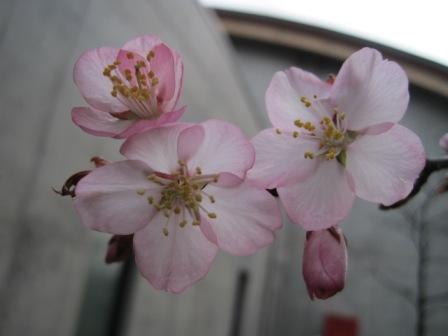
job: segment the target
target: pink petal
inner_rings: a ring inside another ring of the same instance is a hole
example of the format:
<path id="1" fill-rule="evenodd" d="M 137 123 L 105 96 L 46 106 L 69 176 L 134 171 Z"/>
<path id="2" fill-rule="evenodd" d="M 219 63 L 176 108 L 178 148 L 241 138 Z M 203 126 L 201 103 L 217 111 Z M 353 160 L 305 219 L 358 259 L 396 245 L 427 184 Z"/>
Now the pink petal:
<path id="1" fill-rule="evenodd" d="M 103 71 L 105 67 L 115 62 L 118 54 L 118 49 L 112 48 L 105 47 L 87 51 L 80 56 L 74 67 L 73 75 L 75 83 L 86 101 L 93 107 L 100 110 L 108 112 L 120 112 L 129 109 L 116 98 L 111 95 L 112 84 L 109 78 L 103 75 Z"/>
<path id="2" fill-rule="evenodd" d="M 281 218 L 279 208 L 276 199 L 271 196 L 267 191 L 256 188 L 245 182 L 236 187 L 230 188 L 224 188 L 208 185 L 204 190 L 215 198 L 215 203 L 211 203 L 208 198 L 203 198 L 202 205 L 207 211 L 215 213 L 218 217 L 214 219 L 208 218 L 205 214 L 201 222 L 209 222 L 202 227 L 204 223 L 201 223 L 201 228 L 208 238 L 222 249 L 230 253 L 238 255 L 246 255 L 254 253 L 255 251 L 272 243 L 274 239 L 274 230 L 281 228 Z"/>
<path id="3" fill-rule="evenodd" d="M 131 126 L 117 136 L 117 138 L 127 138 L 135 134 L 143 132 L 152 128 L 158 127 L 168 123 L 174 122 L 181 118 L 185 111 L 186 111 L 186 107 L 182 107 L 176 111 L 163 113 L 159 118 L 151 120 L 145 119 L 140 119 L 131 124 Z"/>
<path id="4" fill-rule="evenodd" d="M 170 99 L 165 97 L 161 104 L 161 108 L 166 111 L 170 111 L 174 109 L 180 97 L 182 91 L 183 85 L 183 63 L 181 57 L 175 51 L 171 49 L 173 54 L 174 64 L 174 91 Z"/>
<path id="5" fill-rule="evenodd" d="M 399 122 L 405 113 L 409 101 L 408 80 L 406 74 L 403 70 L 397 63 L 383 59 L 380 53 L 374 49 L 364 48 L 359 51 L 351 55 L 344 63 L 337 76 L 331 92 L 333 102 L 337 105 L 339 109 L 347 114 L 348 129 L 353 130 L 361 130 L 376 125 L 385 123 L 387 124 Z"/>
<path id="6" fill-rule="evenodd" d="M 111 114 L 93 108 L 85 107 L 74 107 L 71 113 L 73 122 L 86 132 L 95 136 L 114 137 L 122 137 L 118 136 L 136 122 L 134 120 L 124 120 L 113 117 Z"/>
<path id="7" fill-rule="evenodd" d="M 209 120 L 201 124 L 205 132 L 203 141 L 197 152 L 188 162 L 189 169 L 201 168 L 204 174 L 211 174 L 223 172 L 228 172 L 236 175 L 241 178 L 245 176 L 247 170 L 253 165 L 254 159 L 254 149 L 252 145 L 243 134 L 239 128 L 227 122 L 216 120 Z"/>
<path id="8" fill-rule="evenodd" d="M 143 161 L 151 168 L 156 171 L 167 173 L 174 173 L 179 167 L 178 160 L 177 145 L 178 137 L 181 131 L 190 126 L 190 124 L 171 124 L 151 129 L 144 132 L 132 136 L 126 140 L 120 149 L 120 152 L 129 159 Z"/>
<path id="9" fill-rule="evenodd" d="M 345 285 L 347 266 L 347 250 L 344 236 L 339 228 L 333 228 L 326 230 L 307 232 L 307 238 L 305 244 L 303 259 L 303 274 L 311 300 L 315 297 L 322 299 L 327 299 L 343 289 Z"/>
<path id="10" fill-rule="evenodd" d="M 448 133 L 445 133 L 439 140 L 439 146 L 446 151 L 448 151 Z"/>
<path id="11" fill-rule="evenodd" d="M 156 289 L 179 293 L 201 279 L 206 275 L 217 252 L 217 247 L 206 239 L 198 227 L 188 224 L 181 229 L 173 217 L 168 222 L 166 217 L 160 212 L 153 218 L 152 222 L 134 235 L 134 244 L 137 267 L 141 273 Z M 168 236 L 163 235 L 163 228 L 168 229 Z"/>
<path id="12" fill-rule="evenodd" d="M 217 182 L 212 182 L 211 184 L 218 187 L 225 188 L 233 188 L 239 186 L 242 182 L 243 184 L 244 180 L 233 174 L 229 173 L 220 173 Z"/>
<path id="13" fill-rule="evenodd" d="M 178 138 L 178 144 L 177 148 L 178 154 L 178 158 L 186 162 L 194 155 L 195 155 L 198 149 L 202 144 L 204 139 L 205 133 L 204 128 L 200 125 L 195 125 L 183 130 L 180 134 Z"/>
<path id="14" fill-rule="evenodd" d="M 143 35 L 145 36 L 140 36 L 133 39 L 125 43 L 123 47 L 121 48 L 123 49 L 135 52 L 139 54 L 140 56 L 144 57 L 157 45 L 161 44 L 162 42 L 157 36 L 153 35 Z"/>
<path id="15" fill-rule="evenodd" d="M 302 180 L 311 174 L 315 169 L 317 160 L 304 159 L 304 153 L 308 151 L 314 152 L 318 150 L 318 142 L 299 137 L 295 138 L 289 133 L 277 134 L 274 129 L 266 129 L 257 134 L 252 140 L 256 153 L 254 166 L 248 172 L 247 177 L 262 188 L 274 188 L 297 182 Z"/>
<path id="16" fill-rule="evenodd" d="M 273 126 L 281 129 L 285 131 L 296 131 L 297 129 L 293 122 L 298 119 L 311 122 L 317 126 L 320 120 L 318 115 L 304 105 L 300 100 L 301 96 L 306 97 L 312 102 L 316 94 L 319 100 L 328 96 L 331 85 L 322 81 L 313 74 L 297 68 L 291 68 L 283 72 L 278 72 L 274 75 L 266 93 L 266 106 L 270 120 Z"/>
<path id="17" fill-rule="evenodd" d="M 156 46 L 154 49 L 155 56 L 150 62 L 151 69 L 159 79 L 158 90 L 158 95 L 164 100 L 168 100 L 173 97 L 175 89 L 175 66 L 173 53 L 171 49 L 166 45 L 162 43 L 162 44 Z"/>
<path id="18" fill-rule="evenodd" d="M 352 175 L 356 195 L 369 201 L 386 205 L 392 204 L 407 196 L 410 192 L 416 179 L 423 168 L 425 163 L 425 153 L 421 142 L 417 135 L 408 129 L 400 125 L 396 125 L 388 131 L 377 136 L 367 135 L 361 136 L 350 145 L 347 151 L 347 171 Z"/>
<path id="19" fill-rule="evenodd" d="M 160 186 L 148 181 L 146 177 L 152 172 L 148 166 L 139 161 L 122 161 L 108 164 L 93 170 L 77 184 L 74 204 L 84 225 L 94 230 L 116 234 L 130 234 L 138 230 L 147 224 L 156 212 L 153 206 L 149 205 L 146 197 L 150 196 L 157 197 L 160 192 Z M 138 194 L 144 190 L 144 195 Z"/>
<path id="20" fill-rule="evenodd" d="M 281 201 L 290 219 L 295 223 L 302 226 L 305 230 L 320 230 L 339 224 L 348 214 L 352 206 L 355 197 L 348 184 L 346 173 L 344 167 L 335 159 L 331 160 L 317 159 L 319 160 L 316 172 L 303 181 L 291 186 L 283 187 L 277 189 Z"/>

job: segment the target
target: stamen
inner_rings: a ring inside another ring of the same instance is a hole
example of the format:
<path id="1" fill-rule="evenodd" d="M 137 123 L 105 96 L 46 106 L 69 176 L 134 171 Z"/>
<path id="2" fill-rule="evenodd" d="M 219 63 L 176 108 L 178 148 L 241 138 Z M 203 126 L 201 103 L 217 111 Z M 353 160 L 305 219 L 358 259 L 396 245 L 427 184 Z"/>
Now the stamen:
<path id="1" fill-rule="evenodd" d="M 145 194 L 145 189 L 138 189 L 137 188 L 136 193 L 141 196 Z"/>
<path id="2" fill-rule="evenodd" d="M 165 226 L 162 230 L 163 233 L 166 238 L 169 234 L 169 232 L 167 228 Z"/>
<path id="3" fill-rule="evenodd" d="M 147 57 L 146 57 L 148 61 L 151 61 L 152 57 L 153 59 L 155 55 L 155 53 L 152 49 L 147 55 Z"/>
<path id="4" fill-rule="evenodd" d="M 308 151 L 304 153 L 304 158 L 307 159 L 314 159 L 314 153 L 309 151 Z"/>
<path id="5" fill-rule="evenodd" d="M 147 197 L 148 203 L 154 207 L 157 211 L 162 211 L 167 220 L 173 215 L 177 216 L 178 225 L 183 228 L 187 222 L 185 215 L 186 210 L 192 218 L 192 225 L 196 226 L 201 224 L 201 213 L 206 213 L 208 217 L 212 219 L 217 218 L 217 214 L 206 210 L 201 204 L 203 200 L 203 195 L 207 196 L 211 203 L 215 202 L 215 198 L 203 191 L 206 185 L 211 182 L 217 180 L 218 175 L 214 174 L 206 175 L 195 175 L 191 176 L 186 163 L 183 161 L 179 160 L 179 169 L 174 173 L 169 175 L 164 173 L 156 172 L 146 176 L 149 181 L 164 186 L 160 194 L 160 198 L 157 202 L 152 195 Z M 202 174 L 201 168 L 197 167 L 195 171 Z"/>

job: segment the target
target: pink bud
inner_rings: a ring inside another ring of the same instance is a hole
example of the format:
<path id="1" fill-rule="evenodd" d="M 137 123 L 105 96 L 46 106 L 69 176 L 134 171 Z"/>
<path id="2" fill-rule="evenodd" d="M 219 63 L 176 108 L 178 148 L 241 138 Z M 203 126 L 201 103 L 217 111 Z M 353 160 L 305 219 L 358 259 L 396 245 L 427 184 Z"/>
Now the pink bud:
<path id="1" fill-rule="evenodd" d="M 303 274 L 304 278 L 310 298 L 327 299 L 343 289 L 345 285 L 347 266 L 347 251 L 345 239 L 341 230 L 337 227 L 333 227 L 329 229 L 317 231 L 308 231 L 304 249 L 303 262 Z"/>
<path id="2" fill-rule="evenodd" d="M 107 249 L 105 258 L 105 262 L 108 264 L 116 262 L 124 261 L 130 257 L 133 251 L 133 234 L 128 235 L 113 235 L 109 241 Z"/>

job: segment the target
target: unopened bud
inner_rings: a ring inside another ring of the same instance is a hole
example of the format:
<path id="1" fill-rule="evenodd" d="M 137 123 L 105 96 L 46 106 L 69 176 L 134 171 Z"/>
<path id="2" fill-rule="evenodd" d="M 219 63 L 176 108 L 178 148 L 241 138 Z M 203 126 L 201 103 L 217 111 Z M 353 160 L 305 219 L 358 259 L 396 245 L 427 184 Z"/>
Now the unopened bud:
<path id="1" fill-rule="evenodd" d="M 307 236 L 304 249 L 303 262 L 303 267 L 302 269 L 304 278 L 310 298 L 327 299 L 344 289 L 347 269 L 347 251 L 345 239 L 341 230 L 337 227 L 333 227 L 325 230 L 307 232 Z"/>
<path id="2" fill-rule="evenodd" d="M 107 249 L 105 258 L 105 262 L 109 264 L 116 262 L 124 261 L 128 259 L 132 253 L 133 247 L 133 234 L 129 235 L 113 235 L 109 241 Z"/>

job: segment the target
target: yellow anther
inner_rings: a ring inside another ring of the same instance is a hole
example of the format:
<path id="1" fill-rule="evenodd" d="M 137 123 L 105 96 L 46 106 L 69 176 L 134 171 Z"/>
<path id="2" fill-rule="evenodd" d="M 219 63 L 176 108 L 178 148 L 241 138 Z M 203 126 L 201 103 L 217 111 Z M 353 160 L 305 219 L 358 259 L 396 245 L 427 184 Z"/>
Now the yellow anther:
<path id="1" fill-rule="evenodd" d="M 295 131 L 292 133 L 292 135 L 295 139 L 296 138 L 299 136 L 299 132 Z"/>
<path id="2" fill-rule="evenodd" d="M 276 133 L 280 135 L 281 134 L 282 134 L 281 130 L 277 128 L 275 131 L 276 131 Z"/>
<path id="3" fill-rule="evenodd" d="M 154 202 L 154 198 L 151 196 L 147 197 L 147 199 L 149 204 L 153 204 Z"/>
<path id="4" fill-rule="evenodd" d="M 156 86 L 159 82 L 159 81 L 158 77 L 153 77 L 151 83 L 152 86 Z"/>
<path id="5" fill-rule="evenodd" d="M 165 237 L 166 235 L 166 238 L 169 234 L 169 232 L 167 228 L 165 226 L 162 230 L 162 231 Z"/>
<path id="6" fill-rule="evenodd" d="M 294 121 L 295 126 L 299 127 L 299 128 L 303 127 L 304 124 L 302 123 L 300 119 L 298 119 Z"/>
<path id="7" fill-rule="evenodd" d="M 216 201 L 214 197 L 213 196 L 209 196 L 210 201 L 211 203 L 215 203 Z"/>
<path id="8" fill-rule="evenodd" d="M 307 97 L 303 96 L 300 99 L 300 100 L 307 108 L 311 106 L 311 103 Z"/>
<path id="9" fill-rule="evenodd" d="M 179 207 L 175 207 L 177 208 L 174 208 L 174 213 L 176 214 L 180 214 L 181 210 Z"/>
<path id="10" fill-rule="evenodd" d="M 155 74 L 152 70 L 148 72 L 148 76 L 151 80 L 155 75 Z"/>
<path id="11" fill-rule="evenodd" d="M 144 195 L 145 193 L 145 189 L 137 189 L 136 192 L 138 195 Z"/>
<path id="12" fill-rule="evenodd" d="M 186 226 L 187 222 L 186 220 L 182 220 L 179 224 L 180 227 L 183 228 Z"/>
<path id="13" fill-rule="evenodd" d="M 326 154 L 325 153 L 326 160 L 331 160 L 335 158 L 336 156 L 336 150 L 334 148 L 330 148 Z"/>
<path id="14" fill-rule="evenodd" d="M 133 59 L 134 58 L 134 54 L 132 52 L 128 52 L 127 51 L 126 56 L 128 59 Z"/>
<path id="15" fill-rule="evenodd" d="M 151 50 L 147 55 L 147 57 L 146 57 L 149 62 L 155 55 L 154 51 Z"/>
<path id="16" fill-rule="evenodd" d="M 310 122 L 308 121 L 303 125 L 303 129 L 304 128 L 309 131 L 313 131 L 315 130 L 315 126 Z"/>
<path id="17" fill-rule="evenodd" d="M 106 67 L 103 71 L 103 75 L 107 77 L 108 77 L 112 74 L 111 73 L 110 69 Z"/>
<path id="18" fill-rule="evenodd" d="M 304 154 L 304 158 L 307 159 L 314 159 L 314 153 L 307 151 L 309 152 L 305 152 Z"/>
<path id="19" fill-rule="evenodd" d="M 199 226 L 200 225 L 200 221 L 198 220 L 194 220 L 192 223 L 193 226 Z"/>
<path id="20" fill-rule="evenodd" d="M 196 172 L 199 176 L 200 175 L 202 174 L 202 171 L 200 167 L 196 167 Z"/>
<path id="21" fill-rule="evenodd" d="M 341 140 L 343 137 L 343 133 L 342 133 L 338 131 L 337 130 L 333 137 L 335 140 Z"/>
<path id="22" fill-rule="evenodd" d="M 195 200 L 198 202 L 202 202 L 202 196 L 200 194 L 196 194 L 198 195 L 195 195 Z"/>
<path id="23" fill-rule="evenodd" d="M 112 64 L 116 66 L 117 66 L 121 64 L 121 62 L 120 61 L 116 61 Z"/>
<path id="24" fill-rule="evenodd" d="M 111 94 L 113 97 L 117 97 L 117 91 L 116 90 L 112 90 L 111 93 Z"/>
<path id="25" fill-rule="evenodd" d="M 208 217 L 212 219 L 216 219 L 217 217 L 217 215 L 215 213 L 211 212 L 212 213 L 208 213 Z"/>

